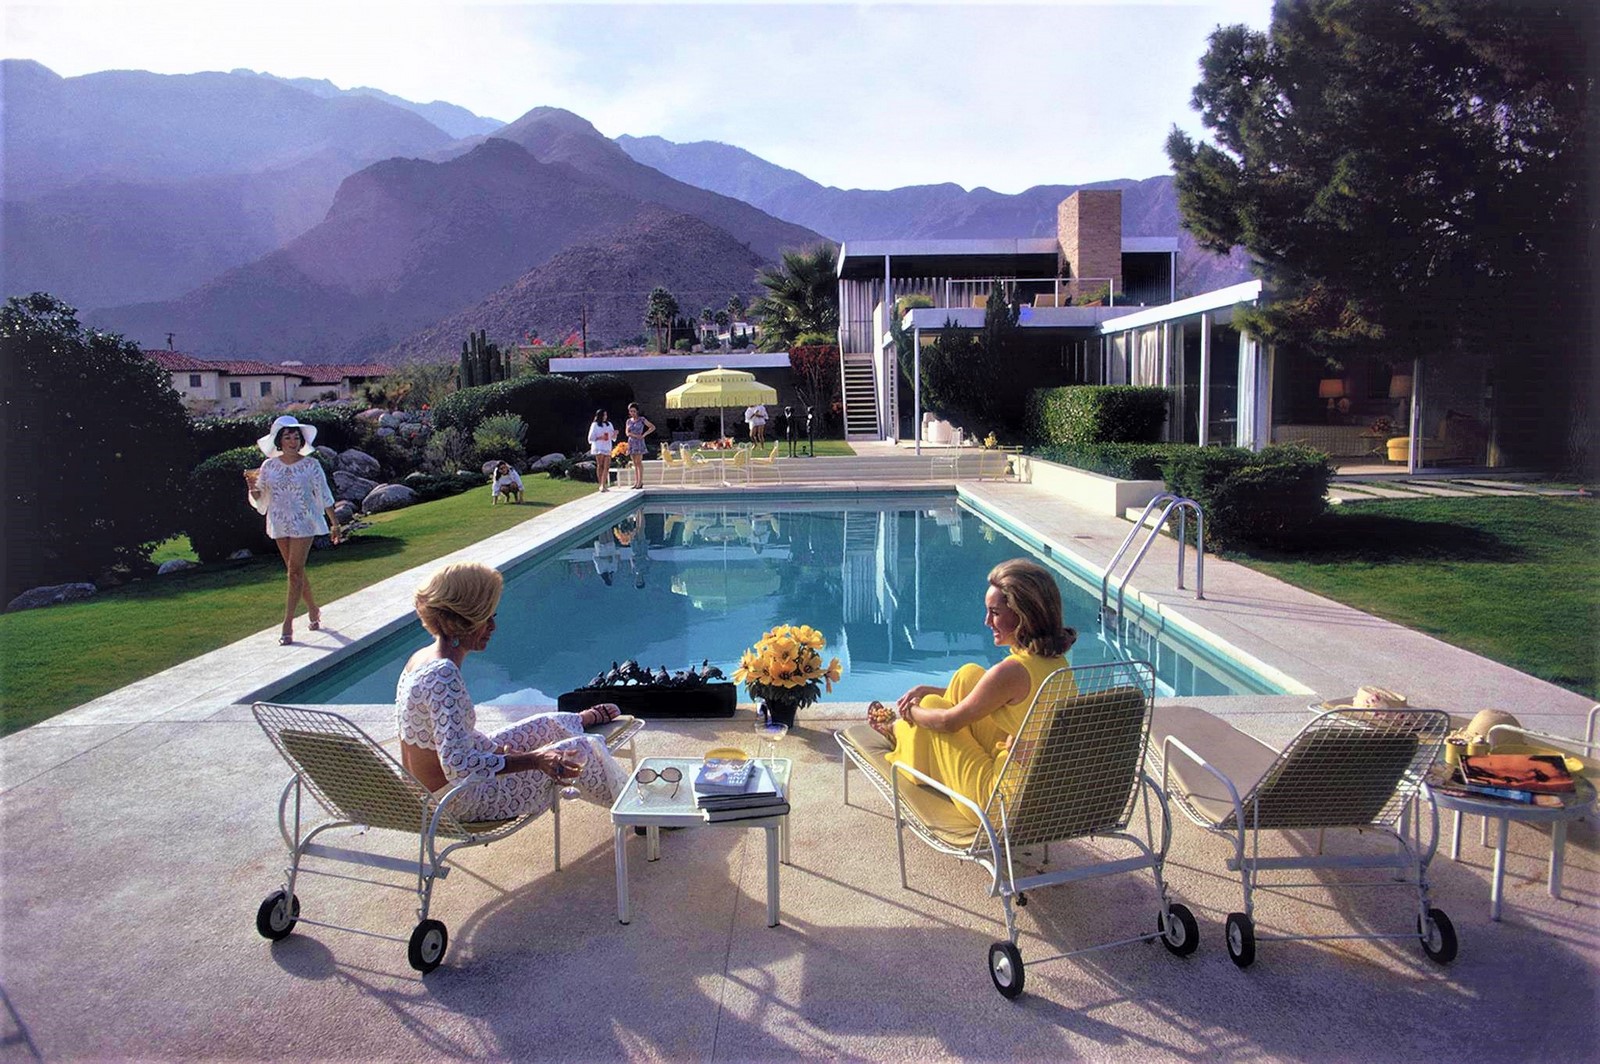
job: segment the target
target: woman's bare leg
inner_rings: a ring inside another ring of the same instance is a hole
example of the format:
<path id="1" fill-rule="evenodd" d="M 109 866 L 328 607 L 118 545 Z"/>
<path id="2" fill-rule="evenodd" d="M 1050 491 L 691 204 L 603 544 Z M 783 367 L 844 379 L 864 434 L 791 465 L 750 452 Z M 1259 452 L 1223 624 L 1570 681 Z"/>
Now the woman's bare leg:
<path id="1" fill-rule="evenodd" d="M 284 624 L 284 634 L 291 634 L 294 616 L 299 602 L 303 600 L 307 606 L 310 619 L 315 622 L 320 620 L 320 610 L 315 600 L 306 569 L 306 563 L 312 543 L 312 537 L 296 537 L 277 540 L 288 570 L 288 596 Z"/>
<path id="2" fill-rule="evenodd" d="M 597 478 L 600 492 L 608 490 L 610 455 L 605 455 L 596 456 Z"/>
<path id="3" fill-rule="evenodd" d="M 639 453 L 634 453 L 631 458 L 634 476 L 633 477 L 634 486 L 637 488 L 643 488 L 643 455 Z"/>

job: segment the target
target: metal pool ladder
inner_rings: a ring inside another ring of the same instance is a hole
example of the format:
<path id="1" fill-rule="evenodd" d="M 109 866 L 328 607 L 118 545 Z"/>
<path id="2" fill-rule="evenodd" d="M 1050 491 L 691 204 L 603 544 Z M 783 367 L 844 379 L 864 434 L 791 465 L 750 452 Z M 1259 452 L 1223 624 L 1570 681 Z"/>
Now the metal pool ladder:
<path id="1" fill-rule="evenodd" d="M 1110 580 L 1118 565 L 1141 531 L 1145 533 L 1145 538 L 1119 582 L 1117 588 L 1115 613 L 1121 617 L 1126 586 L 1173 511 L 1177 510 L 1179 518 L 1177 580 L 1177 589 L 1184 589 L 1184 553 L 1186 545 L 1187 511 L 1194 511 L 1197 527 L 1196 558 L 1196 598 L 1203 601 L 1204 516 L 1201 506 L 1192 499 L 1165 492 L 1151 499 L 1108 565 L 1102 578 L 1101 599 L 1102 616 L 1108 611 Z M 1158 505 L 1163 507 L 1158 520 L 1152 525 L 1146 526 L 1147 518 Z"/>

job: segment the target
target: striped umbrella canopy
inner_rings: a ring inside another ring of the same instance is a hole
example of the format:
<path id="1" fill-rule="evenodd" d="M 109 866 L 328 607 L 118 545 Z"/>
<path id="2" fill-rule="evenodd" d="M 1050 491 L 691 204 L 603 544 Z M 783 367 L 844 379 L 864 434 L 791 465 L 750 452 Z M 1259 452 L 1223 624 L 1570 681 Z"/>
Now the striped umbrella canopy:
<path id="1" fill-rule="evenodd" d="M 774 404 L 778 401 L 776 389 L 757 381 L 751 372 L 718 368 L 690 374 L 686 383 L 670 390 L 665 397 L 667 409 L 718 408 L 720 435 L 726 436 L 723 407 L 746 407 L 759 404 Z"/>

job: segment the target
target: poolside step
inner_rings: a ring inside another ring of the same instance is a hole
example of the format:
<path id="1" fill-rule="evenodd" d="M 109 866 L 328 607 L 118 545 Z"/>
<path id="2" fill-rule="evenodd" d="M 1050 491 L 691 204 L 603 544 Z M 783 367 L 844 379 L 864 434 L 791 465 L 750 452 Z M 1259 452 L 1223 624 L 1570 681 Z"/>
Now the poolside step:
<path id="1" fill-rule="evenodd" d="M 933 450 L 919 456 L 913 453 L 881 455 L 778 458 L 773 467 L 757 466 L 750 482 L 752 486 L 833 483 L 925 483 L 935 487 L 952 485 L 959 480 L 998 479 L 1006 475 L 1008 456 L 1002 452 L 973 448 Z M 659 460 L 645 461 L 646 482 L 650 487 L 680 487 L 679 472 L 676 466 L 666 474 Z M 717 471 L 715 467 L 704 471 L 699 482 L 691 478 L 687 486 L 718 486 Z M 732 484 L 743 487 L 745 481 L 742 473 L 734 473 Z"/>

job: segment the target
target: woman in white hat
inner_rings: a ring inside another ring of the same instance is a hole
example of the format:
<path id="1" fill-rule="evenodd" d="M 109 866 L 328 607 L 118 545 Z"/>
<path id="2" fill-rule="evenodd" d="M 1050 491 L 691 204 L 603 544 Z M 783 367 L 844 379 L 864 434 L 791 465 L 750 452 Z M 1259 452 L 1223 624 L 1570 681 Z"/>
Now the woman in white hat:
<path id="1" fill-rule="evenodd" d="M 287 568 L 288 590 L 280 646 L 292 643 L 293 621 L 299 603 L 303 598 L 308 611 L 309 628 L 319 630 L 321 614 L 304 567 L 315 536 L 327 534 L 333 544 L 339 543 L 339 531 L 333 511 L 334 499 L 320 462 L 311 457 L 317 427 L 300 423 L 291 414 L 278 417 L 256 445 L 268 456 L 258 470 L 246 472 L 251 506 L 266 516 L 266 534 L 275 541 Z"/>

